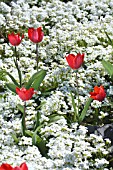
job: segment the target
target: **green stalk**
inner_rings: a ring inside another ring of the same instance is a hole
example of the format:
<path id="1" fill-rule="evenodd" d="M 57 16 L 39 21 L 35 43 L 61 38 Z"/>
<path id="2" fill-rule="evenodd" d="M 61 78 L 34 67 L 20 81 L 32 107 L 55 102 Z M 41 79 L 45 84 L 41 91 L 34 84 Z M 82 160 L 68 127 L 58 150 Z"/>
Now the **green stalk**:
<path id="1" fill-rule="evenodd" d="M 20 61 L 19 60 L 19 56 L 17 54 L 17 49 L 15 45 L 15 52 L 16 60 Z"/>
<path id="2" fill-rule="evenodd" d="M 98 116 L 99 108 L 95 108 L 95 123 L 97 126 L 98 122 Z"/>
<path id="3" fill-rule="evenodd" d="M 79 92 L 78 79 L 78 74 L 77 76 L 78 70 L 76 70 L 76 79 L 77 91 L 78 104 L 77 106 L 78 108 L 77 114 L 79 117 Z"/>
<path id="4" fill-rule="evenodd" d="M 78 120 L 78 116 L 76 107 L 76 103 L 74 101 L 74 95 L 73 97 L 72 92 L 70 92 L 71 97 L 72 101 L 72 104 L 74 111 L 73 121 L 76 122 Z"/>
<path id="5" fill-rule="evenodd" d="M 26 101 L 24 101 L 24 110 L 22 118 L 22 133 L 25 137 L 26 132 L 25 134 L 26 128 L 26 123 L 25 119 L 26 115 Z"/>
<path id="6" fill-rule="evenodd" d="M 38 49 L 38 43 L 36 43 L 36 58 L 37 68 L 37 72 L 38 70 L 38 64 L 39 60 Z"/>
<path id="7" fill-rule="evenodd" d="M 20 86 L 21 88 L 22 84 L 22 77 L 20 69 L 18 64 L 19 58 L 17 55 L 16 46 L 15 47 L 15 55 L 16 59 L 14 59 L 14 62 L 17 69 L 19 78 Z"/>

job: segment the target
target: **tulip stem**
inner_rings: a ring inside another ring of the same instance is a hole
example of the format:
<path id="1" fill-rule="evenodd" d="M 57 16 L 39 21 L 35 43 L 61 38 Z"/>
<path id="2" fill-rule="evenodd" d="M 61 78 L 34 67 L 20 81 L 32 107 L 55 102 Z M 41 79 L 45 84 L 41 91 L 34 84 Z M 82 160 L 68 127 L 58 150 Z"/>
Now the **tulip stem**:
<path id="1" fill-rule="evenodd" d="M 17 54 L 17 49 L 15 45 L 15 52 L 16 60 L 20 61 L 19 60 L 19 56 Z"/>
<path id="2" fill-rule="evenodd" d="M 38 43 L 36 43 L 36 58 L 37 66 L 37 70 L 38 72 L 38 67 L 39 57 L 38 53 L 39 55 L 38 50 Z"/>
<path id="3" fill-rule="evenodd" d="M 78 104 L 77 103 L 78 107 L 77 114 L 79 117 L 79 92 L 78 79 L 78 73 L 77 75 L 78 71 L 77 69 L 76 72 L 76 82 L 77 88 L 77 92 Z"/>
<path id="4" fill-rule="evenodd" d="M 95 124 L 98 125 L 98 116 L 99 108 L 95 108 Z"/>
<path id="5" fill-rule="evenodd" d="M 22 77 L 20 69 L 18 64 L 19 58 L 17 55 L 16 45 L 15 48 L 15 55 L 16 59 L 14 59 L 14 62 L 17 69 L 20 83 L 20 88 L 22 84 Z"/>
<path id="6" fill-rule="evenodd" d="M 26 123 L 25 119 L 26 115 L 26 101 L 24 101 L 24 110 L 22 118 L 22 134 L 25 136 L 26 127 Z"/>

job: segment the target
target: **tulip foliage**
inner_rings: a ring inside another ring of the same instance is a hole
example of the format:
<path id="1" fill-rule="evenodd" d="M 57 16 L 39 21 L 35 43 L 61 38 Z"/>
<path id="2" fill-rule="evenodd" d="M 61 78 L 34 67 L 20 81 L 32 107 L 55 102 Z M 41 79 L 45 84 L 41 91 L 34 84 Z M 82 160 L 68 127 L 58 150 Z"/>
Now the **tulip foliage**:
<path id="1" fill-rule="evenodd" d="M 100 102 L 103 101 L 106 96 L 106 93 L 103 86 L 99 86 L 101 87 L 95 86 L 94 88 L 94 92 L 90 92 L 90 97 L 86 103 L 84 107 L 84 108 L 80 114 L 79 111 L 79 91 L 78 78 L 77 76 L 78 70 L 82 65 L 84 61 L 84 54 L 82 54 L 78 53 L 77 55 L 71 54 L 67 55 L 66 58 L 67 62 L 70 67 L 71 68 L 75 71 L 76 75 L 76 79 L 77 91 L 78 101 L 78 105 L 75 104 L 73 94 L 72 96 L 72 92 L 70 92 L 72 100 L 72 104 L 74 111 L 73 119 L 71 119 L 75 122 L 77 122 L 81 123 L 84 119 L 88 109 L 92 101 L 92 99 L 100 101 Z"/>
<path id="2" fill-rule="evenodd" d="M 32 99 L 36 102 L 36 100 L 35 96 L 38 95 L 38 91 L 42 82 L 47 74 L 45 70 L 41 69 L 39 69 L 39 65 L 38 65 L 40 57 L 39 56 L 39 43 L 43 40 L 44 34 L 41 27 L 37 28 L 29 28 L 28 31 L 28 37 L 31 42 L 31 43 L 35 43 L 36 47 L 36 69 L 35 73 L 31 76 L 27 82 L 23 79 L 24 76 L 20 66 L 19 65 L 20 56 L 18 56 L 17 46 L 18 46 L 23 43 L 22 42 L 23 37 L 24 39 L 24 34 L 17 33 L 17 34 L 14 33 L 8 34 L 9 45 L 13 46 L 14 54 L 13 59 L 18 75 L 18 80 L 13 77 L 10 73 L 3 69 L 1 70 L 0 74 L 4 75 L 3 76 L 7 75 L 11 79 L 11 83 L 6 83 L 6 85 L 9 89 L 10 90 L 22 100 L 24 104 L 23 105 L 19 104 L 17 106 L 18 110 L 22 113 L 22 135 L 24 136 L 28 136 L 32 138 L 32 144 L 37 146 L 39 150 L 42 155 L 47 157 L 47 153 L 48 149 L 46 146 L 47 141 L 43 140 L 40 134 L 40 129 L 44 126 L 44 122 L 40 124 L 40 113 L 37 113 L 36 117 L 36 121 L 34 127 L 35 128 L 31 130 L 27 129 L 26 124 L 27 106 L 27 102 Z M 68 116 L 63 115 L 67 120 L 68 123 L 78 122 L 80 125 L 84 119 L 87 113 L 89 107 L 92 101 L 95 100 L 102 102 L 106 96 L 106 93 L 103 86 L 101 85 L 100 87 L 96 86 L 94 87 L 94 91 L 90 92 L 90 96 L 87 101 L 82 111 L 80 109 L 79 89 L 78 74 L 79 70 L 82 66 L 84 59 L 85 54 L 83 53 L 84 54 L 77 53 L 76 55 L 71 53 L 72 54 L 69 54 L 65 57 L 68 64 L 71 69 L 72 69 L 76 76 L 75 78 L 76 84 L 76 91 L 77 101 L 78 99 L 77 104 L 75 103 L 73 94 L 70 92 L 71 97 L 72 101 L 72 105 L 74 109 L 74 113 L 75 114 L 71 115 L 71 120 L 69 120 Z M 0 168 L 2 168 L 0 170 L 28 170 L 26 164 L 23 164 L 18 167 L 12 168 L 11 165 L 7 164 L 2 164 Z M 113 80 L 113 67 L 110 63 L 103 61 L 102 62 L 102 63 L 105 68 L 110 75 Z M 62 115 L 50 115 L 48 124 L 50 123 L 50 124 L 60 119 Z M 16 135 L 13 134 L 12 136 L 15 142 L 18 144 L 19 140 Z"/>
<path id="3" fill-rule="evenodd" d="M 6 86 L 14 93 L 18 95 L 20 99 L 24 102 L 24 105 L 22 105 L 18 104 L 17 107 L 22 113 L 22 123 L 21 121 L 22 127 L 22 135 L 27 136 L 29 136 L 33 138 L 33 144 L 37 146 L 39 146 L 38 147 L 40 151 L 43 156 L 46 156 L 47 152 L 47 149 L 45 143 L 41 137 L 36 132 L 32 132 L 28 130 L 27 131 L 26 124 L 26 102 L 32 98 L 34 94 L 37 95 L 38 91 L 43 80 L 46 75 L 46 71 L 44 70 L 38 70 L 38 66 L 36 71 L 29 79 L 27 83 L 23 78 L 22 72 L 20 67 L 19 66 L 19 62 L 20 56 L 18 56 L 17 50 L 17 46 L 19 46 L 22 42 L 23 37 L 24 39 L 24 35 L 20 36 L 20 33 L 14 34 L 16 33 L 10 33 L 12 34 L 8 34 L 8 38 L 9 42 L 14 48 L 14 55 L 13 60 L 17 70 L 19 79 L 17 81 L 11 74 L 5 70 L 4 69 L 0 71 L 0 74 L 3 76 L 8 75 L 12 82 L 8 83 L 6 83 Z M 36 44 L 42 41 L 44 34 L 41 27 L 37 28 L 38 29 L 30 28 L 28 30 L 28 36 L 31 41 Z M 16 143 L 18 143 L 18 138 L 13 134 L 12 136 Z M 11 167 L 12 166 L 4 164 L 0 167 L 2 168 L 6 167 L 10 167 L 11 170 Z M 37 60 L 38 55 L 37 50 L 39 49 L 36 49 L 36 55 L 37 67 L 38 65 L 38 58 Z M 28 170 L 24 168 L 23 167 L 22 169 L 23 165 L 17 168 L 20 170 Z M 38 120 L 37 120 L 38 122 L 40 121 Z M 37 45 L 36 46 L 37 48 Z"/>
<path id="4" fill-rule="evenodd" d="M 113 65 L 108 61 L 102 60 L 102 64 L 106 71 L 109 75 L 110 76 L 112 81 L 113 81 Z"/>

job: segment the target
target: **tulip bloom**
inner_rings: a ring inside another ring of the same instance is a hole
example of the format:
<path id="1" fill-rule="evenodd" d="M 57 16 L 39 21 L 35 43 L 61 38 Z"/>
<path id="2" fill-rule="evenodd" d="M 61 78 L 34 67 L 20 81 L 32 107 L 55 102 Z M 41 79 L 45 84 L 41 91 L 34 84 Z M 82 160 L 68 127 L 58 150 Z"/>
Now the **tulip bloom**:
<path id="1" fill-rule="evenodd" d="M 0 170 L 14 170 L 14 168 L 10 165 L 6 163 L 4 163 L 0 166 Z"/>
<path id="2" fill-rule="evenodd" d="M 78 53 L 76 56 L 73 54 L 69 54 L 67 57 L 66 55 L 66 59 L 69 65 L 72 69 L 76 69 L 80 68 L 84 60 L 84 54 L 82 54 Z"/>
<path id="3" fill-rule="evenodd" d="M 94 89 L 94 91 L 92 92 L 90 92 L 90 96 L 91 94 L 90 98 L 95 99 L 93 100 L 103 101 L 106 96 L 106 94 L 103 86 L 97 87 L 99 86 L 95 86 Z"/>
<path id="4" fill-rule="evenodd" d="M 6 163 L 4 163 L 0 166 L 0 170 L 28 170 L 28 168 L 26 164 L 27 163 L 22 163 L 19 167 L 17 166 L 13 168 L 12 166 Z"/>
<path id="5" fill-rule="evenodd" d="M 42 41 L 44 34 L 42 31 L 42 28 L 40 27 L 36 29 L 32 28 L 29 28 L 28 31 L 28 36 L 31 41 L 35 43 L 38 43 Z"/>
<path id="6" fill-rule="evenodd" d="M 35 92 L 34 93 L 34 88 L 32 88 L 28 89 L 28 90 L 23 87 L 21 88 L 16 87 L 16 92 L 19 96 L 21 99 L 21 100 L 25 101 L 30 100 Z"/>
<path id="7" fill-rule="evenodd" d="M 10 43 L 14 46 L 18 46 L 21 42 L 24 37 L 24 36 L 23 34 L 21 38 L 19 32 L 18 34 L 10 33 L 12 34 L 8 34 L 8 38 Z"/>

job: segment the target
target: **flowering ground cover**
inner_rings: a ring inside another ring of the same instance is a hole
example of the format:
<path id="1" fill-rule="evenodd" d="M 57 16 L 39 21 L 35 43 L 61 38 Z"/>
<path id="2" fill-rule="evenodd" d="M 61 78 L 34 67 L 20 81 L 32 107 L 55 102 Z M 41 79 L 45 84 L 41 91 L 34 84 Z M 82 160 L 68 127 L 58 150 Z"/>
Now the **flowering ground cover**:
<path id="1" fill-rule="evenodd" d="M 113 170 L 113 159 L 112 161 L 113 152 L 112 148 L 113 142 L 112 138 L 113 126 L 113 101 L 112 97 L 113 93 L 113 19 L 113 4 L 112 0 L 74 0 L 70 1 L 52 0 L 20 0 L 10 1 L 0 1 L 0 156 L 0 170 L 90 170 Z"/>

